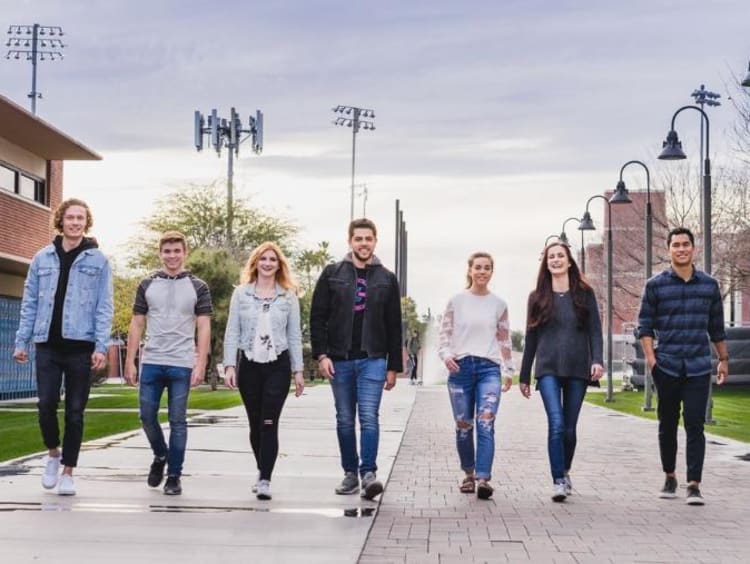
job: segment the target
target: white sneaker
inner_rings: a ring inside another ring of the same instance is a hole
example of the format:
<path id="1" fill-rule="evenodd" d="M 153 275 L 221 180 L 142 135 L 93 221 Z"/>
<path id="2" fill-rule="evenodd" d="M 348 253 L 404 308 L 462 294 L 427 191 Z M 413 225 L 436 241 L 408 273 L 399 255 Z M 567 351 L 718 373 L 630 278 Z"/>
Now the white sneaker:
<path id="1" fill-rule="evenodd" d="M 60 465 L 60 457 L 46 456 L 45 467 L 41 479 L 43 488 L 48 489 L 52 489 L 57 485 Z"/>
<path id="2" fill-rule="evenodd" d="M 566 490 L 566 484 L 563 482 L 553 484 L 553 491 L 552 500 L 556 502 L 562 502 L 566 499 L 567 495 Z"/>
<path id="3" fill-rule="evenodd" d="M 270 488 L 270 481 L 266 480 L 259 480 L 257 484 L 257 491 L 256 495 L 257 499 L 262 500 L 271 500 L 272 498 Z"/>
<path id="4" fill-rule="evenodd" d="M 258 483 L 260 480 L 260 474 L 259 472 L 256 481 L 253 485 L 251 490 L 253 494 L 254 493 L 257 493 L 258 489 Z"/>
<path id="5" fill-rule="evenodd" d="M 72 496 L 76 494 L 75 486 L 74 481 L 72 476 L 68 474 L 62 474 L 60 477 L 58 491 L 58 495 L 65 496 Z"/>
<path id="6" fill-rule="evenodd" d="M 573 488 L 571 479 L 568 473 L 566 473 L 564 477 L 565 481 L 565 492 L 567 496 L 571 495 L 572 491 Z"/>

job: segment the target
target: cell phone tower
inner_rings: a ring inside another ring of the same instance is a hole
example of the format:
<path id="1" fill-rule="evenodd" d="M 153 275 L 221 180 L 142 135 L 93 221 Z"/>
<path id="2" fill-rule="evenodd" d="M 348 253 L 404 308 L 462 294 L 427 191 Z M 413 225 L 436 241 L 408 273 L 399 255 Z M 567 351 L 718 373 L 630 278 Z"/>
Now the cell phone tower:
<path id="1" fill-rule="evenodd" d="M 42 98 L 42 93 L 37 91 L 37 61 L 53 60 L 63 60 L 62 50 L 66 47 L 61 38 L 65 34 L 60 26 L 46 26 L 35 23 L 30 25 L 10 25 L 7 31 L 8 38 L 5 45 L 8 49 L 6 59 L 14 59 L 18 60 L 24 58 L 32 63 L 32 89 L 28 96 L 31 100 L 31 112 L 36 115 L 36 100 Z"/>
<path id="2" fill-rule="evenodd" d="M 263 147 L 263 112 L 256 109 L 256 117 L 249 116 L 247 128 L 243 127 L 240 116 L 232 106 L 229 119 L 219 118 L 217 110 L 213 108 L 207 119 L 200 111 L 196 110 L 194 116 L 194 142 L 196 149 L 200 152 L 204 147 L 204 136 L 208 137 L 208 145 L 214 148 L 219 158 L 223 147 L 228 148 L 227 189 L 227 245 L 231 250 L 233 247 L 233 177 L 234 157 L 239 155 L 239 145 L 248 139 L 252 139 L 252 149 L 254 153 L 261 154 Z"/>

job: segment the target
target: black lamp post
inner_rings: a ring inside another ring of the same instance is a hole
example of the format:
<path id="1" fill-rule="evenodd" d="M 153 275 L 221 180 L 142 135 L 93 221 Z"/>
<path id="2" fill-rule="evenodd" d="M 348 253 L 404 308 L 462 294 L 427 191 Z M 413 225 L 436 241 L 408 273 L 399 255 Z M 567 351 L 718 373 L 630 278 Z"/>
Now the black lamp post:
<path id="1" fill-rule="evenodd" d="M 562 230 L 559 238 L 563 243 L 567 245 L 568 241 L 567 235 L 565 229 L 566 224 L 570 221 L 577 221 L 580 225 L 581 219 L 574 217 L 570 217 L 565 220 L 562 225 Z M 580 254 L 581 272 L 585 275 L 585 258 L 584 235 L 584 231 L 580 229 L 581 235 L 581 245 Z"/>
<path id="2" fill-rule="evenodd" d="M 652 275 L 652 257 L 653 237 L 652 233 L 653 223 L 652 210 L 650 196 L 650 173 L 649 169 L 642 161 L 636 160 L 632 160 L 627 162 L 621 167 L 617 189 L 626 190 L 623 178 L 623 173 L 626 167 L 633 164 L 640 165 L 645 170 L 646 176 L 646 183 L 647 197 L 645 215 L 645 245 L 646 249 L 645 258 L 645 277 L 648 281 Z M 651 375 L 648 367 L 644 362 L 644 404 L 642 408 L 643 411 L 653 411 L 652 402 L 652 392 Z"/>
<path id="3" fill-rule="evenodd" d="M 682 160 L 687 158 L 682 149 L 682 145 L 675 130 L 675 121 L 678 114 L 684 110 L 691 109 L 700 112 L 705 123 L 705 155 L 700 156 L 704 158 L 703 177 L 703 206 L 702 210 L 703 236 L 703 271 L 710 275 L 712 271 L 712 223 L 711 212 L 712 204 L 711 200 L 712 196 L 711 191 L 710 143 L 709 119 L 705 111 L 696 106 L 683 106 L 674 113 L 671 122 L 671 127 L 666 139 L 663 143 L 663 149 L 658 158 L 664 160 Z M 712 387 L 709 385 L 709 395 L 706 408 L 706 423 L 712 424 L 716 422 L 712 416 Z"/>
<path id="4" fill-rule="evenodd" d="M 619 183 L 614 195 L 608 200 L 604 195 L 595 195 L 589 198 L 586 204 L 586 209 L 578 228 L 582 230 L 596 230 L 589 211 L 590 202 L 599 197 L 607 203 L 609 228 L 607 230 L 607 387 L 606 402 L 613 402 L 613 379 L 612 375 L 613 365 L 613 326 L 613 270 L 612 247 L 612 221 L 611 208 L 612 204 L 625 204 L 631 202 L 624 184 L 620 187 Z"/>

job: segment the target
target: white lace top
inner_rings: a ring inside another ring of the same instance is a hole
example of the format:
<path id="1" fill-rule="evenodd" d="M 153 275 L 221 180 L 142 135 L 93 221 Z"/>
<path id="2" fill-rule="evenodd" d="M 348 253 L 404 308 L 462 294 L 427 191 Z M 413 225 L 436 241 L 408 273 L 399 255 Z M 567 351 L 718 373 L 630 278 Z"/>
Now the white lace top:
<path id="1" fill-rule="evenodd" d="M 255 337 L 251 349 L 245 351 L 245 355 L 248 360 L 260 363 L 268 363 L 277 359 L 273 341 L 270 310 L 272 298 L 263 299 L 255 297 L 262 301 Z"/>

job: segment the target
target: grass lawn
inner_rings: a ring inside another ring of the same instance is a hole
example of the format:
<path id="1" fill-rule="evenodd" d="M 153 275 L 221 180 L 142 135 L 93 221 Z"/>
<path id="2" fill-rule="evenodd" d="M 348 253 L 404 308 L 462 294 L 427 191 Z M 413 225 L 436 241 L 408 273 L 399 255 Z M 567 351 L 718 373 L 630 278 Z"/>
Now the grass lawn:
<path id="1" fill-rule="evenodd" d="M 137 412 L 138 402 L 138 390 L 129 386 L 116 384 L 106 384 L 92 388 L 91 395 L 100 397 L 91 397 L 88 403 L 85 418 L 84 441 L 142 428 Z M 45 450 L 41 439 L 34 402 L 0 402 L 0 462 L 25 455 Z M 191 391 L 188 403 L 188 410 L 192 412 L 218 410 L 242 405 L 240 393 L 223 387 L 213 392 L 206 385 Z M 166 423 L 166 393 L 162 396 L 160 420 Z M 63 406 L 62 401 L 58 412 L 61 432 L 64 428 L 63 423 Z M 321 380 L 313 383 L 306 382 L 306 386 L 322 385 Z M 117 410 L 132 408 L 131 412 L 93 410 Z"/>
<path id="2" fill-rule="evenodd" d="M 750 391 L 750 387 L 744 386 L 727 386 L 721 387 L 713 386 L 713 407 L 712 414 L 716 424 L 706 425 L 706 432 L 750 443 Z M 606 393 L 588 393 L 585 398 L 588 402 L 621 412 L 650 419 L 656 420 L 656 411 L 644 412 L 641 409 L 644 403 L 644 391 L 614 391 L 613 396 L 614 402 L 606 402 Z M 652 405 L 655 409 L 658 400 L 655 393 L 652 398 Z"/>

